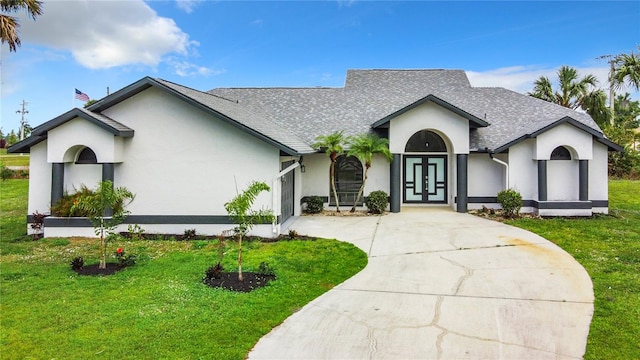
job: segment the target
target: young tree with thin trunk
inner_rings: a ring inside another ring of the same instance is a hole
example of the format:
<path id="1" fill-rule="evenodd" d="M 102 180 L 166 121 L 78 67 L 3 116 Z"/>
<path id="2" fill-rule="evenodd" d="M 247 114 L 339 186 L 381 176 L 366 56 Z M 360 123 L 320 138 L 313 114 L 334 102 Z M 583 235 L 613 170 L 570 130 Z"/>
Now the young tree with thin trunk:
<path id="1" fill-rule="evenodd" d="M 385 157 L 388 161 L 392 161 L 393 157 L 389 149 L 389 144 L 388 139 L 378 137 L 376 134 L 368 133 L 354 136 L 349 138 L 348 141 L 349 148 L 348 155 L 357 157 L 360 161 L 364 163 L 365 169 L 363 181 L 357 195 L 356 199 L 350 212 L 355 212 L 357 204 L 362 196 L 368 176 L 368 172 L 372 164 L 373 155 L 379 154 Z"/>
<path id="2" fill-rule="evenodd" d="M 317 137 L 312 147 L 318 150 L 326 152 L 329 156 L 331 162 L 330 165 L 330 185 L 336 204 L 336 211 L 340 213 L 339 202 L 335 182 L 335 165 L 338 156 L 344 153 L 344 147 L 345 139 L 343 131 L 337 131 L 333 133 L 325 136 L 322 135 Z"/>
<path id="3" fill-rule="evenodd" d="M 86 215 L 93 225 L 95 233 L 99 236 L 102 255 L 99 266 L 100 269 L 106 269 L 106 244 L 109 237 L 113 235 L 116 227 L 121 224 L 129 213 L 125 208 L 135 198 L 134 194 L 124 187 L 120 187 L 114 188 L 113 183 L 108 180 L 99 183 L 96 190 L 82 195 L 72 207 L 72 211 L 78 210 Z M 112 215 L 107 214 L 112 211 Z"/>
<path id="4" fill-rule="evenodd" d="M 256 223 L 261 223 L 265 221 L 273 221 L 274 217 L 272 212 L 268 210 L 258 210 L 260 211 L 250 210 L 257 196 L 264 191 L 270 191 L 270 187 L 266 183 L 254 181 L 241 193 L 237 195 L 230 201 L 224 204 L 226 211 L 230 217 L 237 226 L 234 230 L 238 240 L 238 277 L 239 281 L 243 281 L 242 266 L 242 242 L 243 238 Z"/>

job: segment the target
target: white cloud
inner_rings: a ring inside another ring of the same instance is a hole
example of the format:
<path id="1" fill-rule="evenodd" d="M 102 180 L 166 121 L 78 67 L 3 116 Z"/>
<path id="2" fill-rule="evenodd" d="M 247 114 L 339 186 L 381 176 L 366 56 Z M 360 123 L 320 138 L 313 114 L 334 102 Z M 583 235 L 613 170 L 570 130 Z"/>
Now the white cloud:
<path id="1" fill-rule="evenodd" d="M 184 60 L 174 58 L 170 58 L 165 61 L 173 68 L 175 74 L 182 77 L 193 76 L 195 75 L 202 76 L 218 75 L 226 73 L 226 70 L 213 70 L 209 68 L 200 66 L 197 65 Z"/>
<path id="2" fill-rule="evenodd" d="M 112 1 L 75 0 L 60 1 L 48 0 L 43 3 L 43 15 L 35 21 L 22 17 L 21 36 L 23 43 L 35 43 L 61 50 L 69 50 L 78 64 L 93 69 L 100 69 L 137 64 L 154 67 L 168 54 L 189 55 L 199 43 L 189 40 L 189 35 L 182 31 L 172 19 L 160 16 L 142 0 Z"/>
<path id="3" fill-rule="evenodd" d="M 517 92 L 524 93 L 531 91 L 533 88 L 533 83 L 541 76 L 546 76 L 554 85 L 557 80 L 557 72 L 561 65 L 554 68 L 531 66 L 516 66 L 501 68 L 478 72 L 474 71 L 466 71 L 472 85 L 476 87 L 503 87 Z M 589 74 L 596 76 L 599 81 L 598 87 L 604 89 L 608 89 L 608 85 L 607 80 L 609 68 L 607 66 L 599 67 L 585 67 L 571 66 L 577 69 L 580 77 Z"/>
<path id="4" fill-rule="evenodd" d="M 176 0 L 176 3 L 177 7 L 187 13 L 192 13 L 196 6 L 197 7 L 203 0 Z"/>

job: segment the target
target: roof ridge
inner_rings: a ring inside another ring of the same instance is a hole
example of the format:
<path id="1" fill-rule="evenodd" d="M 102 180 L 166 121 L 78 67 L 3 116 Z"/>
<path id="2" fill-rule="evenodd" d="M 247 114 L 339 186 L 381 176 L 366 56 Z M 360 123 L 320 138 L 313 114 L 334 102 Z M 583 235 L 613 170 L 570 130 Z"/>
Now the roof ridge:
<path id="1" fill-rule="evenodd" d="M 188 86 L 183 85 L 167 80 L 160 78 L 156 78 L 156 80 L 167 83 L 186 89 L 210 96 L 211 96 L 237 104 L 238 100 L 229 99 L 221 96 L 204 91 L 199 90 Z"/>

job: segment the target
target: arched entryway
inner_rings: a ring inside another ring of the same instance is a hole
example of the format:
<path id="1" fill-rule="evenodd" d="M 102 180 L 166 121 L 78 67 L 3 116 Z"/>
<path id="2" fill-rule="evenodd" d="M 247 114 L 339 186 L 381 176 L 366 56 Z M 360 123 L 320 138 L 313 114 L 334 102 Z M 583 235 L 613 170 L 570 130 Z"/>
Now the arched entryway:
<path id="1" fill-rule="evenodd" d="M 361 162 L 357 157 L 353 156 L 341 155 L 336 159 L 335 170 L 335 180 L 336 190 L 339 200 L 340 205 L 353 205 L 363 181 L 363 167 Z M 335 205 L 335 200 L 332 193 L 330 197 L 330 205 Z"/>
<path id="2" fill-rule="evenodd" d="M 447 203 L 448 185 L 448 167 L 447 162 L 448 156 L 446 143 L 437 133 L 427 130 L 421 130 L 410 137 L 405 147 L 405 154 L 403 157 L 403 203 Z"/>

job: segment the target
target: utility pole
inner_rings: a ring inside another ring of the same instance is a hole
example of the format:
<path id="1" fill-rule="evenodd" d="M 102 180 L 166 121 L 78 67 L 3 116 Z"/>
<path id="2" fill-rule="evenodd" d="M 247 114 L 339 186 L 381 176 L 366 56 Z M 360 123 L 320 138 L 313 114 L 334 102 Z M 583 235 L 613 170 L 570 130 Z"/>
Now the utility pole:
<path id="1" fill-rule="evenodd" d="M 23 99 L 21 106 L 21 110 L 17 110 L 16 113 L 20 113 L 21 114 L 21 118 L 19 134 L 19 139 L 20 141 L 24 140 L 24 137 L 25 127 L 27 124 L 27 120 L 25 119 L 25 115 L 30 111 L 26 110 L 26 106 L 28 103 Z"/>
<path id="2" fill-rule="evenodd" d="M 614 125 L 615 118 L 614 99 L 615 94 L 614 91 L 614 83 L 613 79 L 615 67 L 614 69 L 614 55 L 602 55 L 596 59 L 607 59 L 607 61 L 610 65 L 610 71 L 608 79 L 609 81 L 609 96 L 610 120 L 610 125 Z"/>

